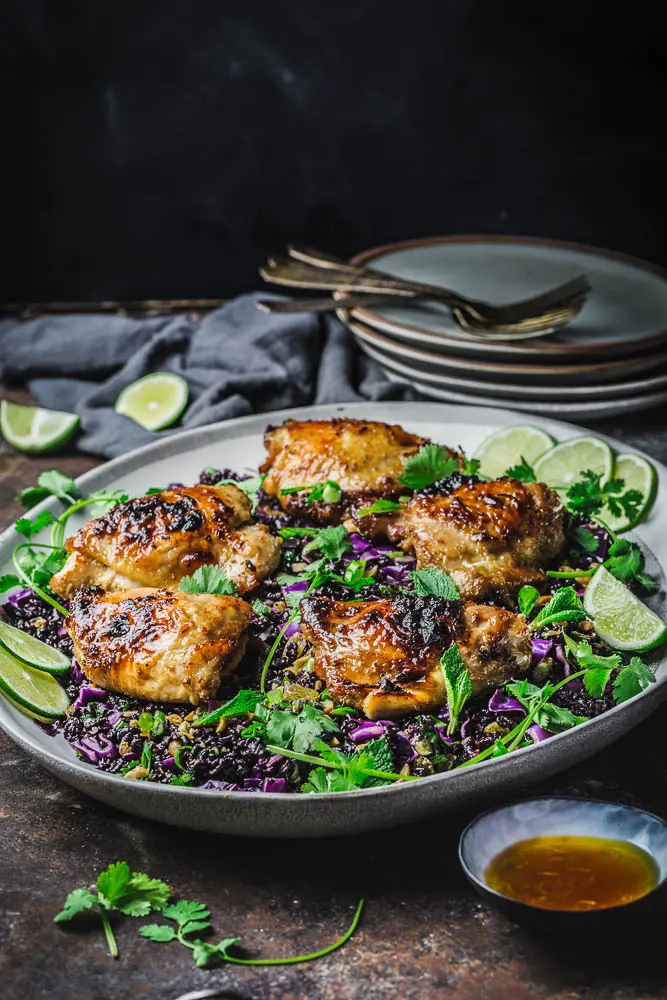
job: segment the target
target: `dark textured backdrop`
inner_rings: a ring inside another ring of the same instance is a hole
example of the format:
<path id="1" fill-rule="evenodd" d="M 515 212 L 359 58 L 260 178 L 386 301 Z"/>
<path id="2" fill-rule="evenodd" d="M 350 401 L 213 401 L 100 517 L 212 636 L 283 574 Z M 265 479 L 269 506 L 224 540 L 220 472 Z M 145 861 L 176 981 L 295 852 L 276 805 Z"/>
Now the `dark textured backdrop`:
<path id="1" fill-rule="evenodd" d="M 629 8 L 582 0 L 547 5 L 528 0 L 353 0 L 349 2 L 186 0 L 15 0 L 2 7 L 0 86 L 5 140 L 1 159 L 5 261 L 0 271 L 0 298 L 14 299 L 226 295 L 257 286 L 256 264 L 289 239 L 313 241 L 345 253 L 379 241 L 443 232 L 478 231 L 536 234 L 598 243 L 667 263 L 665 111 L 666 5 L 639 0 Z"/>

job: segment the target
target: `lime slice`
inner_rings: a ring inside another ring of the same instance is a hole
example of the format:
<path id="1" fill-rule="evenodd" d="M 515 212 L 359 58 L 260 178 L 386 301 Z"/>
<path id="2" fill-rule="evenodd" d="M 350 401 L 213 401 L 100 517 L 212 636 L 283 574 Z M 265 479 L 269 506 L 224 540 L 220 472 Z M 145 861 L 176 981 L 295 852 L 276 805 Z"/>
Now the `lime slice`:
<path id="1" fill-rule="evenodd" d="M 51 674 L 33 668 L 11 656 L 4 648 L 0 648 L 0 691 L 6 693 L 15 704 L 42 719 L 53 719 L 61 717 L 65 712 L 70 702 L 65 690 Z"/>
<path id="2" fill-rule="evenodd" d="M 7 442 L 20 451 L 33 453 L 49 451 L 58 447 L 68 440 L 78 427 L 80 419 L 75 414 L 54 410 L 49 410 L 31 406 L 25 406 L 2 400 L 0 404 L 0 431 Z"/>
<path id="3" fill-rule="evenodd" d="M 71 658 L 60 651 L 23 631 L 0 620 L 0 646 L 17 659 L 40 670 L 57 675 L 66 673 L 71 665 Z"/>
<path id="4" fill-rule="evenodd" d="M 540 428 L 529 425 L 520 424 L 501 428 L 485 438 L 473 456 L 481 462 L 480 474 L 489 479 L 499 478 L 511 467 L 520 463 L 523 457 L 531 466 L 545 452 L 553 447 L 554 439 Z"/>
<path id="5" fill-rule="evenodd" d="M 613 649 L 641 653 L 661 645 L 667 638 L 667 625 L 623 584 L 601 565 L 593 575 L 586 589 L 583 602 L 586 613 L 593 619 L 598 636 Z"/>
<path id="6" fill-rule="evenodd" d="M 638 490 L 643 496 L 643 502 L 634 517 L 616 516 L 606 507 L 600 514 L 600 518 L 615 532 L 624 532 L 636 526 L 647 517 L 655 501 L 657 493 L 658 477 L 656 469 L 647 459 L 635 454 L 617 454 L 613 469 L 613 478 L 618 478 L 624 480 L 626 489 Z"/>
<path id="7" fill-rule="evenodd" d="M 611 478 L 614 460 L 612 450 L 606 442 L 592 434 L 569 439 L 555 446 L 541 456 L 534 466 L 535 473 L 537 480 L 555 488 L 567 489 L 571 484 L 580 480 L 583 472 L 588 470 L 601 475 L 603 484 Z"/>
<path id="8" fill-rule="evenodd" d="M 187 382 L 180 376 L 166 372 L 158 372 L 146 376 L 128 385 L 119 395 L 114 406 L 116 412 L 132 419 L 147 430 L 156 431 L 170 426 L 178 420 L 187 405 L 189 391 Z"/>

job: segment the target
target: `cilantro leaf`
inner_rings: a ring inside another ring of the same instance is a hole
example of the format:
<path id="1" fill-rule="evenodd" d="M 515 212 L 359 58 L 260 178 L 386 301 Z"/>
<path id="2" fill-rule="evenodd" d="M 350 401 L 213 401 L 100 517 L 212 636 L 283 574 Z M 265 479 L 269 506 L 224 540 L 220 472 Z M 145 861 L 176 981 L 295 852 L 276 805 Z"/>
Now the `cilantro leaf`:
<path id="1" fill-rule="evenodd" d="M 614 681 L 613 688 L 614 699 L 617 704 L 628 700 L 647 688 L 655 681 L 654 670 L 639 657 L 633 656 L 628 665 L 621 670 Z"/>
<path id="2" fill-rule="evenodd" d="M 481 467 L 481 460 L 474 458 L 469 458 L 462 452 L 464 463 L 463 474 L 470 476 L 477 476 Z"/>
<path id="3" fill-rule="evenodd" d="M 4 574 L 0 576 L 0 593 L 4 593 L 9 590 L 21 585 L 21 582 L 18 577 L 13 574 Z"/>
<path id="4" fill-rule="evenodd" d="M 521 462 L 507 469 L 505 473 L 506 477 L 515 479 L 524 483 L 532 483 L 536 482 L 536 476 L 533 468 L 522 455 Z"/>
<path id="5" fill-rule="evenodd" d="M 220 719 L 246 715 L 255 711 L 258 704 L 263 700 L 263 694 L 249 689 L 241 689 L 232 699 L 202 716 L 193 722 L 194 726 L 208 725 L 217 723 Z"/>
<path id="6" fill-rule="evenodd" d="M 205 905 L 197 901 L 180 900 L 175 903 L 167 905 L 162 911 L 162 915 L 168 919 L 173 920 L 182 927 L 193 922 L 202 922 L 207 921 L 210 916 L 210 912 Z"/>
<path id="7" fill-rule="evenodd" d="M 457 645 L 453 642 L 449 648 L 443 653 L 440 663 L 444 679 L 449 715 L 449 721 L 446 733 L 451 736 L 455 731 L 458 718 L 465 704 L 472 694 L 472 686 L 470 677 L 464 663 Z"/>
<path id="8" fill-rule="evenodd" d="M 237 594 L 236 584 L 228 578 L 223 570 L 217 566 L 202 566 L 191 575 L 182 579 L 179 584 L 179 590 L 188 593 L 204 593 L 233 596 Z"/>
<path id="9" fill-rule="evenodd" d="M 334 560 L 341 558 L 351 547 L 348 533 L 344 526 L 340 525 L 335 527 L 317 528 L 303 528 L 287 527 L 279 530 L 280 536 L 287 539 L 292 537 L 311 536 L 311 541 L 306 544 L 303 549 L 303 555 L 319 550 L 324 558 Z"/>
<path id="10" fill-rule="evenodd" d="M 55 516 L 49 511 L 43 511 L 33 519 L 26 517 L 22 517 L 17 520 L 14 525 L 15 530 L 29 540 L 40 531 L 44 528 L 54 524 L 56 520 Z"/>
<path id="11" fill-rule="evenodd" d="M 460 600 L 461 596 L 456 584 L 449 574 L 436 568 L 427 568 L 410 572 L 414 587 L 415 593 L 420 596 L 435 595 L 451 600 Z"/>
<path id="12" fill-rule="evenodd" d="M 59 922 L 68 921 L 80 913 L 90 909 L 98 902 L 97 896 L 87 888 L 83 887 L 72 890 L 67 896 L 62 910 L 53 918 L 55 922 Z"/>
<path id="13" fill-rule="evenodd" d="M 627 584 L 636 582 L 649 591 L 658 589 L 659 585 L 658 581 L 643 572 L 645 563 L 644 555 L 636 544 L 626 539 L 616 538 L 609 549 L 608 557 L 603 564 L 610 573 L 622 582 Z"/>
<path id="14" fill-rule="evenodd" d="M 532 628 L 538 628 L 548 624 L 564 621 L 576 621 L 586 617 L 582 602 L 573 587 L 564 587 L 557 590 L 548 604 L 543 605 L 532 623 Z"/>
<path id="15" fill-rule="evenodd" d="M 599 540 L 593 532 L 585 528 L 579 526 L 572 529 L 569 533 L 574 542 L 587 554 L 592 554 L 596 552 L 599 546 Z"/>
<path id="16" fill-rule="evenodd" d="M 548 697 L 551 693 L 553 685 L 547 684 L 541 688 L 530 682 L 526 678 L 522 680 L 509 682 L 505 687 L 506 692 L 516 699 L 530 712 L 544 697 Z"/>
<path id="17" fill-rule="evenodd" d="M 641 492 L 635 489 L 625 490 L 625 481 L 620 478 L 614 478 L 603 485 L 601 475 L 590 470 L 583 471 L 580 480 L 569 487 L 566 494 L 566 506 L 571 512 L 590 517 L 600 513 L 606 508 L 616 517 L 626 517 L 631 521 L 635 520 L 640 511 L 645 498 Z"/>
<path id="18" fill-rule="evenodd" d="M 361 516 L 390 513 L 400 510 L 402 506 L 400 502 L 393 501 L 388 499 L 381 498 L 375 500 L 370 506 L 358 510 L 357 514 Z"/>
<path id="19" fill-rule="evenodd" d="M 20 492 L 17 498 L 25 508 L 29 509 L 50 496 L 54 496 L 69 506 L 80 498 L 80 493 L 75 481 L 55 470 L 48 470 L 39 475 L 37 487 L 29 487 Z"/>
<path id="20" fill-rule="evenodd" d="M 535 722 L 541 727 L 552 733 L 559 733 L 587 721 L 587 717 L 576 715 L 566 708 L 547 702 L 542 707 L 537 713 L 535 717 Z"/>
<path id="21" fill-rule="evenodd" d="M 589 643 L 583 641 L 577 642 L 566 634 L 564 638 L 567 651 L 576 660 L 577 664 L 586 670 L 583 679 L 584 686 L 589 696 L 598 698 L 604 695 L 611 676 L 612 672 L 620 667 L 622 661 L 620 654 L 613 654 L 609 656 L 603 656 L 595 653 Z"/>
<path id="22" fill-rule="evenodd" d="M 168 942 L 173 941 L 176 937 L 176 930 L 168 925 L 152 924 L 142 925 L 139 930 L 140 935 L 153 941 L 158 942 Z"/>
<path id="23" fill-rule="evenodd" d="M 207 967 L 219 954 L 217 946 L 213 945 L 197 940 L 194 944 L 192 955 L 196 966 L 202 968 Z"/>
<path id="24" fill-rule="evenodd" d="M 105 903 L 112 907 L 122 895 L 129 883 L 131 875 L 131 870 L 127 862 L 123 861 L 110 864 L 106 870 L 99 875 L 96 884 L 98 893 Z"/>
<path id="25" fill-rule="evenodd" d="M 534 586 L 526 585 L 519 590 L 517 597 L 518 602 L 521 613 L 527 618 L 530 614 L 540 596 L 540 592 Z"/>
<path id="26" fill-rule="evenodd" d="M 339 733 L 339 728 L 335 721 L 330 718 L 314 705 L 307 704 L 296 714 L 278 709 L 271 711 L 266 724 L 266 742 L 288 748 L 293 748 L 296 752 L 304 753 L 314 748 L 316 744 L 324 733 Z"/>
<path id="27" fill-rule="evenodd" d="M 429 486 L 450 475 L 458 469 L 458 460 L 449 456 L 445 449 L 436 444 L 427 444 L 422 446 L 417 454 L 405 458 L 403 471 L 398 481 L 410 489 L 418 490 Z"/>
<path id="28" fill-rule="evenodd" d="M 216 486 L 233 485 L 244 492 L 251 501 L 251 514 L 255 513 L 259 503 L 259 496 L 265 477 L 264 475 L 260 475 L 241 480 L 224 479 L 215 484 Z"/>

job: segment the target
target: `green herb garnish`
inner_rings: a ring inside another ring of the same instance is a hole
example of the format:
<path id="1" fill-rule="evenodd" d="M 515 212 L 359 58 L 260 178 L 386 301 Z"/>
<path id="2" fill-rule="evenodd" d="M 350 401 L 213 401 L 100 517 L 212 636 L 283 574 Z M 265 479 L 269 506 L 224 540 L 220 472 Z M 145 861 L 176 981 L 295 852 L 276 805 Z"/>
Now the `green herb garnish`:
<path id="1" fill-rule="evenodd" d="M 425 488 L 447 477 L 458 469 L 458 462 L 456 458 L 450 457 L 443 447 L 435 444 L 427 444 L 422 446 L 417 454 L 407 457 L 404 462 L 403 473 L 398 477 L 399 482 L 410 489 L 417 490 Z"/>
<path id="2" fill-rule="evenodd" d="M 447 735 L 451 736 L 455 731 L 459 716 L 465 704 L 472 694 L 472 683 L 456 643 L 453 644 L 444 652 L 440 662 L 444 679 L 449 715 L 449 722 L 447 728 Z"/>
<path id="3" fill-rule="evenodd" d="M 515 479 L 524 483 L 532 483 L 536 482 L 536 476 L 533 468 L 522 455 L 521 462 L 507 469 L 505 473 L 506 477 Z"/>
<path id="4" fill-rule="evenodd" d="M 625 481 L 620 478 L 611 479 L 606 484 L 602 484 L 602 476 L 590 470 L 582 472 L 580 481 L 573 483 L 566 492 L 566 504 L 569 511 L 585 517 L 590 517 L 599 514 L 606 506 L 615 517 L 625 517 L 633 521 L 641 509 L 644 499 L 643 494 L 635 489 L 625 490 Z"/>
<path id="5" fill-rule="evenodd" d="M 222 705 L 205 714 L 193 722 L 194 726 L 210 725 L 217 722 L 223 718 L 229 718 L 247 715 L 255 711 L 256 707 L 263 699 L 263 694 L 253 690 L 241 689 L 233 698 Z"/>
<path id="6" fill-rule="evenodd" d="M 457 586 L 449 574 L 439 569 L 429 567 L 411 572 L 410 576 L 414 586 L 414 593 L 420 596 L 435 595 L 450 600 L 460 600 L 461 596 Z"/>
<path id="7" fill-rule="evenodd" d="M 94 889 L 83 887 L 74 890 L 68 894 L 63 908 L 54 918 L 54 922 L 68 921 L 84 911 L 97 908 L 101 918 L 110 955 L 114 958 L 118 957 L 118 946 L 110 923 L 108 914 L 115 911 L 134 917 L 146 916 L 153 910 L 161 910 L 167 903 L 172 889 L 165 883 L 138 872 L 132 872 L 128 864 L 122 860 L 111 865 L 99 875 Z"/>
<path id="8" fill-rule="evenodd" d="M 556 591 L 549 603 L 542 607 L 533 621 L 530 628 L 535 629 L 554 623 L 566 621 L 577 621 L 587 617 L 582 604 L 578 595 L 572 587 L 563 587 Z"/>
<path id="9" fill-rule="evenodd" d="M 235 486 L 247 495 L 251 502 L 251 513 L 255 513 L 259 503 L 259 495 L 264 481 L 266 477 L 262 474 L 242 480 L 224 479 L 216 483 L 215 486 L 231 485 Z"/>
<path id="10" fill-rule="evenodd" d="M 378 514 L 393 513 L 401 509 L 402 503 L 382 498 L 374 501 L 370 506 L 357 511 L 358 516 L 374 515 Z"/>
<path id="11" fill-rule="evenodd" d="M 521 613 L 528 619 L 537 602 L 540 596 L 540 592 L 534 587 L 529 585 L 525 585 L 518 591 L 517 599 Z"/>
<path id="12" fill-rule="evenodd" d="M 326 482 L 285 488 L 280 491 L 281 496 L 305 491 L 309 491 L 306 500 L 309 503 L 321 501 L 328 504 L 334 504 L 339 502 L 342 496 L 343 491 L 339 484 L 332 480 L 326 480 Z"/>
<path id="13" fill-rule="evenodd" d="M 182 592 L 197 594 L 202 593 L 233 596 L 237 594 L 236 584 L 227 577 L 223 569 L 218 566 L 202 566 L 190 576 L 184 578 L 180 581 L 178 589 Z"/>

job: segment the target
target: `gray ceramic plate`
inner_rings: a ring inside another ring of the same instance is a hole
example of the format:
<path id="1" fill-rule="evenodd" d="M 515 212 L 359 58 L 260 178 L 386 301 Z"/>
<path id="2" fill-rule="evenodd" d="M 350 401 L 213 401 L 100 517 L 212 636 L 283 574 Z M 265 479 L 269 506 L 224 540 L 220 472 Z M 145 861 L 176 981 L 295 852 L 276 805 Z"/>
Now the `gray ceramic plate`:
<path id="1" fill-rule="evenodd" d="M 34 722 L 0 698 L 0 725 L 8 735 L 58 777 L 86 793 L 126 812 L 182 827 L 216 832 L 267 837 L 329 836 L 387 827 L 462 805 L 492 792 L 507 791 L 562 770 L 608 745 L 650 715 L 667 693 L 667 660 L 659 665 L 657 683 L 634 699 L 593 720 L 538 745 L 477 766 L 397 786 L 346 793 L 321 795 L 224 793 L 135 782 L 101 772 L 79 760 L 62 737 L 49 737 Z M 132 493 L 175 479 L 193 481 L 204 466 L 242 468 L 257 466 L 263 456 L 262 435 L 267 424 L 279 422 L 289 416 L 301 419 L 346 415 L 401 423 L 410 431 L 463 446 L 470 454 L 486 435 L 498 427 L 518 421 L 511 411 L 460 407 L 429 403 L 385 403 L 314 407 L 248 417 L 185 432 L 110 462 L 80 478 L 83 491 L 121 487 Z M 667 469 L 660 467 L 660 491 L 653 515 L 637 534 L 663 565 L 667 563 Z M 8 565 L 17 537 L 11 529 L 0 538 L 0 571 Z M 580 431 L 571 425 L 536 419 L 554 437 L 561 440 Z M 642 751 L 637 740 L 638 761 Z"/>
<path id="2" fill-rule="evenodd" d="M 408 381 L 418 381 L 443 390 L 475 394 L 479 397 L 498 396 L 493 405 L 507 405 L 508 400 L 530 401 L 528 408 L 543 402 L 554 403 L 597 403 L 612 400 L 622 400 L 632 397 L 660 396 L 667 399 L 667 373 L 624 382 L 588 386 L 546 385 L 524 384 L 501 381 L 491 383 L 478 379 L 441 373 L 425 366 L 421 368 L 381 352 L 366 342 L 361 342 L 360 347 L 370 357 L 377 361 L 389 376 L 399 376 Z"/>
<path id="3" fill-rule="evenodd" d="M 629 355 L 667 343 L 667 275 L 655 266 L 617 253 L 568 243 L 519 237 L 481 236 L 450 236 L 404 242 L 368 250 L 354 258 L 354 263 L 364 263 L 396 276 L 449 287 L 465 295 L 498 304 L 533 296 L 583 272 L 593 287 L 580 313 L 569 325 L 545 338 L 502 345 L 485 343 L 458 329 L 446 307 L 410 305 L 386 305 L 354 310 L 354 317 L 399 338 L 424 343 L 449 352 L 478 357 L 545 359 L 572 356 L 604 358 Z"/>
<path id="4" fill-rule="evenodd" d="M 648 371 L 654 372 L 667 363 L 667 350 L 639 354 L 631 358 L 600 362 L 555 363 L 539 363 L 493 361 L 459 357 L 455 355 L 438 353 L 430 349 L 415 347 L 397 340 L 363 323 L 350 321 L 343 315 L 343 320 L 362 346 L 367 344 L 389 357 L 407 362 L 415 367 L 436 373 L 472 376 L 491 383 L 511 380 L 531 385 L 596 385 L 614 382 Z"/>

